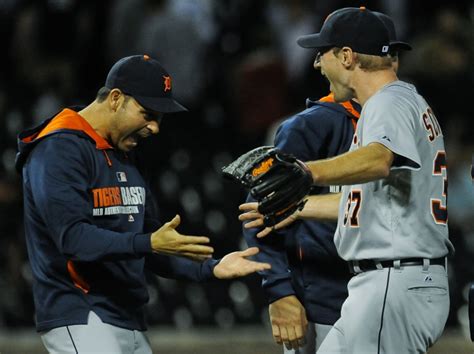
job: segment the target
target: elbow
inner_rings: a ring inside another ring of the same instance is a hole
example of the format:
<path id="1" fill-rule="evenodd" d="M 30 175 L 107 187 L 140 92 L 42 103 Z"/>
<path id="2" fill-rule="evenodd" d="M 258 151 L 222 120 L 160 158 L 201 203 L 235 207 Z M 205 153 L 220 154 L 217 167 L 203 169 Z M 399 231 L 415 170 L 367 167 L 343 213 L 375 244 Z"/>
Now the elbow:
<path id="1" fill-rule="evenodd" d="M 65 233 L 62 233 L 59 238 L 59 245 L 58 249 L 61 255 L 68 259 L 75 259 L 75 251 L 70 242 L 67 242 Z"/>
<path id="2" fill-rule="evenodd" d="M 81 260 L 76 249 L 75 249 L 69 245 L 63 245 L 65 246 L 61 246 L 61 247 L 59 250 L 61 254 L 62 255 L 67 259 L 73 260 L 76 261 Z"/>
<path id="3" fill-rule="evenodd" d="M 58 249 L 60 253 L 67 259 L 75 261 L 87 261 L 90 259 L 83 259 L 84 252 L 84 245 L 77 241 L 83 239 L 76 236 L 76 229 L 74 224 L 73 226 L 65 228 L 59 232 L 58 243 Z"/>
<path id="4" fill-rule="evenodd" d="M 392 165 L 394 160 L 394 156 L 393 152 L 384 146 L 378 145 L 375 146 L 378 148 L 378 152 L 376 160 L 378 162 L 374 165 L 377 166 L 376 171 L 377 178 L 387 178 L 390 174 Z"/>
<path id="5" fill-rule="evenodd" d="M 381 178 L 387 178 L 389 176 L 390 172 L 390 166 L 388 165 L 382 165 L 378 172 L 378 177 Z"/>
<path id="6" fill-rule="evenodd" d="M 390 174 L 392 164 L 393 160 L 393 154 L 390 153 L 390 155 L 383 156 L 383 157 L 378 165 L 379 167 L 377 173 L 379 178 L 387 178 Z"/>

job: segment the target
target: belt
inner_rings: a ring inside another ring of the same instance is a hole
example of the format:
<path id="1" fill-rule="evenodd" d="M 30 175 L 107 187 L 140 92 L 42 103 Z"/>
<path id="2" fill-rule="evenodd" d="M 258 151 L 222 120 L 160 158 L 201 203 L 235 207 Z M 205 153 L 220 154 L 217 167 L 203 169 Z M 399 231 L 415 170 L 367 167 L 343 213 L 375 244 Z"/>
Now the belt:
<path id="1" fill-rule="evenodd" d="M 349 261 L 348 263 L 349 269 L 352 274 L 356 274 L 368 271 L 380 269 L 385 268 L 395 267 L 396 268 L 408 266 L 439 265 L 446 266 L 446 257 L 442 257 L 434 259 L 414 258 L 410 258 L 395 260 L 382 260 L 382 261 L 370 259 L 366 259 L 355 261 Z"/>

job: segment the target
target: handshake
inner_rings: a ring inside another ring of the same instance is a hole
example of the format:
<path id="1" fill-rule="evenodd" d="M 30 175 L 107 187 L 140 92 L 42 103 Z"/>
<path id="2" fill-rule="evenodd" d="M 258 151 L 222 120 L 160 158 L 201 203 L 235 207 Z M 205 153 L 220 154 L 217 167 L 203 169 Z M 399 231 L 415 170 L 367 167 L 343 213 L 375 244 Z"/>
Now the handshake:
<path id="1" fill-rule="evenodd" d="M 263 216 L 263 225 L 272 228 L 298 211 L 302 210 L 306 202 L 306 198 L 313 184 L 313 177 L 307 166 L 292 155 L 283 152 L 276 148 L 269 146 L 264 146 L 249 151 L 222 169 L 223 175 L 239 182 L 250 190 L 250 194 L 258 203 L 258 208 L 252 212 L 258 211 Z M 255 219 L 250 214 L 247 219 L 243 213 L 240 220 L 246 220 Z M 246 208 L 244 204 L 241 210 L 252 211 L 252 207 Z"/>

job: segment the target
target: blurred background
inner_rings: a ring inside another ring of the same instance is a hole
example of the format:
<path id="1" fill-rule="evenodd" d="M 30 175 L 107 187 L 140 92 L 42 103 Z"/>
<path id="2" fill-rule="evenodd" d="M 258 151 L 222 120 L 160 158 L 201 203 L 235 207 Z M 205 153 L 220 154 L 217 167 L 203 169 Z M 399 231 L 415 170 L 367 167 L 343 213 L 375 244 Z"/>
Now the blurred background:
<path id="1" fill-rule="evenodd" d="M 4 50 L 0 58 L 0 353 L 42 353 L 39 337 L 34 332 L 34 312 L 31 290 L 31 275 L 23 236 L 21 182 L 14 170 L 17 132 L 49 117 L 65 106 L 90 103 L 101 86 L 111 65 L 122 56 L 145 53 L 160 61 L 172 76 L 174 94 L 191 112 L 166 116 L 159 135 L 141 144 L 138 150 L 139 164 L 155 191 L 163 222 L 179 213 L 182 217 L 181 232 L 211 236 L 217 257 L 246 246 L 240 233 L 237 205 L 245 199 L 245 191 L 220 177 L 220 168 L 247 150 L 271 141 L 274 127 L 284 118 L 304 108 L 306 97 L 317 98 L 327 95 L 328 85 L 312 65 L 316 53 L 296 46 L 297 36 L 318 31 L 325 17 L 337 8 L 363 5 L 391 16 L 395 22 L 399 38 L 412 44 L 414 51 L 401 54 L 400 78 L 414 84 L 431 105 L 444 131 L 449 165 L 449 228 L 457 252 L 449 261 L 451 310 L 445 335 L 431 353 L 473 353 L 474 349 L 467 336 L 467 287 L 474 279 L 474 188 L 471 172 L 474 144 L 472 89 L 474 82 L 474 3 L 468 0 L 427 2 L 403 0 L 355 1 L 279 0 L 0 0 L 0 31 Z M 150 275 L 148 314 L 152 343 L 161 353 L 281 353 L 280 347 L 272 343 L 266 304 L 257 275 L 237 280 L 201 284 L 183 283 Z"/>

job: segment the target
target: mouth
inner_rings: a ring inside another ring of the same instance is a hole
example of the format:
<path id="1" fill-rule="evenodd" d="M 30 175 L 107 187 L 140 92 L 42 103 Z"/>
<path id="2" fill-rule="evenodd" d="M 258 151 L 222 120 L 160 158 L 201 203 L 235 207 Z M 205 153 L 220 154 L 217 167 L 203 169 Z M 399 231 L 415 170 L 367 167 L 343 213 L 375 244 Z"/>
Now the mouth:
<path id="1" fill-rule="evenodd" d="M 139 130 L 129 135 L 124 139 L 127 144 L 128 145 L 129 145 L 133 148 L 137 146 L 139 141 L 142 139 L 144 139 L 150 136 L 150 134 L 145 131 L 141 130 Z"/>
<path id="2" fill-rule="evenodd" d="M 134 134 L 127 136 L 124 140 L 126 144 L 132 148 L 136 147 L 138 144 L 138 137 Z"/>

